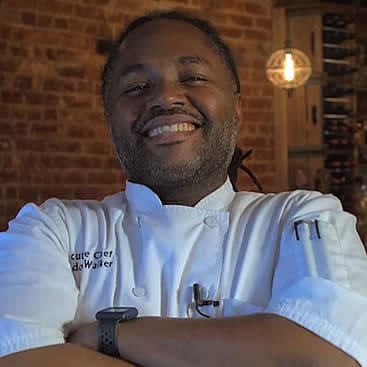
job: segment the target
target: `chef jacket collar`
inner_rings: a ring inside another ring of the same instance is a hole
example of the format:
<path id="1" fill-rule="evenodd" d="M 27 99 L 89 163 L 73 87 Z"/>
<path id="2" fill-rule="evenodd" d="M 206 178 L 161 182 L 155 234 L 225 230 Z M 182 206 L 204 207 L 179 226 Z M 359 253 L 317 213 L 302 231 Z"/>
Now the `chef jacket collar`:
<path id="1" fill-rule="evenodd" d="M 128 203 L 136 209 L 144 212 L 164 207 L 168 207 L 173 205 L 163 205 L 158 195 L 145 185 L 133 183 L 128 181 L 127 180 L 125 192 Z M 194 207 L 197 208 L 215 210 L 228 210 L 229 205 L 233 199 L 235 194 L 230 180 L 228 176 L 225 183 L 217 189 L 199 201 Z"/>

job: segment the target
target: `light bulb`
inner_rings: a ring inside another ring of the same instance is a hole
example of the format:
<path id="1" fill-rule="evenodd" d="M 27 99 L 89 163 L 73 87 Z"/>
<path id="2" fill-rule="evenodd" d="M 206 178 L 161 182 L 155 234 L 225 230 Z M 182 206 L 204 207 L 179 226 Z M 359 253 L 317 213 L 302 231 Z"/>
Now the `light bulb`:
<path id="1" fill-rule="evenodd" d="M 290 81 L 294 80 L 295 77 L 294 62 L 292 54 L 290 52 L 286 52 L 288 53 L 285 53 L 284 76 L 284 77 L 286 81 Z"/>

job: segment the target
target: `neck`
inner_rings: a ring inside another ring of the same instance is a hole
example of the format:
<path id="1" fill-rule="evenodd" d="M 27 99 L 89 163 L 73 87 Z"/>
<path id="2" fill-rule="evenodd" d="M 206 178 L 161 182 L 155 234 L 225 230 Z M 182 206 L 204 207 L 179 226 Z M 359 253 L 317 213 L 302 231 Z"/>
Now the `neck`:
<path id="1" fill-rule="evenodd" d="M 163 204 L 168 205 L 175 205 L 192 206 L 196 205 L 199 201 L 223 185 L 226 180 L 226 175 L 212 182 L 208 181 L 204 182 L 200 182 L 190 185 L 179 186 L 171 187 L 173 186 L 167 187 L 163 186 L 157 187 L 150 187 L 159 197 Z"/>

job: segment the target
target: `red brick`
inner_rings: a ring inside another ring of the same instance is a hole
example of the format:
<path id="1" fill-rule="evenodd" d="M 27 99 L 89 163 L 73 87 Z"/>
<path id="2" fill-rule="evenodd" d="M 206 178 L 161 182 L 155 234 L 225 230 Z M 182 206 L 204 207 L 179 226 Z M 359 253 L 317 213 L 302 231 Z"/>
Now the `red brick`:
<path id="1" fill-rule="evenodd" d="M 75 92 L 82 93 L 92 94 L 93 92 L 93 85 L 91 82 L 85 81 L 78 81 L 75 86 Z"/>
<path id="2" fill-rule="evenodd" d="M 32 89 L 32 79 L 31 77 L 21 76 L 17 76 L 15 79 L 14 84 L 15 89 L 28 90 Z"/>
<path id="3" fill-rule="evenodd" d="M 73 83 L 74 82 L 57 79 L 46 79 L 44 82 L 43 88 L 45 91 L 52 92 L 74 92 L 75 88 Z"/>
<path id="4" fill-rule="evenodd" d="M 47 94 L 36 92 L 32 92 L 30 93 L 26 93 L 26 103 L 37 105 L 41 105 L 45 104 L 48 106 L 52 105 L 53 106 L 54 106 L 59 104 L 59 100 L 57 96 L 51 94 Z"/>
<path id="5" fill-rule="evenodd" d="M 41 137 L 46 136 L 54 136 L 56 135 L 58 131 L 58 127 L 56 125 L 43 122 L 33 122 L 32 125 L 31 129 L 31 133 L 32 135 Z M 48 144 L 47 150 L 49 150 L 49 146 Z"/>
<path id="6" fill-rule="evenodd" d="M 69 142 L 61 141 L 49 141 L 47 145 L 47 150 L 50 152 L 56 152 L 75 153 L 79 153 L 82 151 L 82 147 L 80 142 L 76 142 L 68 141 Z"/>
<path id="7" fill-rule="evenodd" d="M 254 153 L 254 158 L 260 160 L 268 161 L 272 161 L 274 155 L 274 151 L 272 150 L 262 150 L 257 148 L 255 152 Z"/>
<path id="8" fill-rule="evenodd" d="M 263 28 L 267 30 L 272 30 L 272 19 L 270 18 L 256 18 L 256 27 Z"/>
<path id="9" fill-rule="evenodd" d="M 10 116 L 10 107 L 8 105 L 0 104 L 0 118 L 4 119 Z M 1 133 L 1 129 L 0 131 Z"/>
<path id="10" fill-rule="evenodd" d="M 5 202 L 5 215 L 11 219 L 15 217 L 15 216 L 23 205 L 24 204 L 14 200 L 7 202 Z"/>
<path id="11" fill-rule="evenodd" d="M 0 217 L 0 231 L 7 231 L 8 229 L 8 223 L 10 219 L 10 217 L 5 217 L 5 215 Z"/>
<path id="12" fill-rule="evenodd" d="M 85 200 L 90 199 L 101 199 L 108 194 L 98 185 L 94 187 L 86 186 L 82 188 L 75 188 L 73 192 L 75 197 Z M 112 190 L 108 193 L 113 194 Z"/>
<path id="13" fill-rule="evenodd" d="M 236 25 L 244 27 L 251 27 L 253 23 L 253 22 L 252 18 L 248 16 L 238 15 L 231 15 L 230 18 L 231 21 Z"/>
<path id="14" fill-rule="evenodd" d="M 79 33 L 84 31 L 85 24 L 85 20 L 75 19 L 70 18 L 69 20 L 68 18 L 68 23 L 69 31 L 76 32 L 74 33 Z"/>
<path id="15" fill-rule="evenodd" d="M 104 168 L 111 169 L 122 169 L 120 163 L 116 157 L 109 157 L 105 159 L 105 161 Z"/>
<path id="16" fill-rule="evenodd" d="M 3 155 L 4 150 L 6 152 L 12 149 L 12 143 L 10 139 L 8 138 L 0 138 L 0 153 L 1 151 Z"/>
<path id="17" fill-rule="evenodd" d="M 70 126 L 67 128 L 66 135 L 73 138 L 92 138 L 96 137 L 96 135 L 94 129 L 90 127 L 86 126 L 80 126 L 76 125 L 74 126 Z"/>
<path id="18" fill-rule="evenodd" d="M 24 151 L 41 152 L 45 152 L 46 150 L 46 141 L 42 139 L 31 138 L 27 137 L 25 138 L 21 137 L 17 137 L 15 140 L 16 148 L 19 151 Z"/>
<path id="19" fill-rule="evenodd" d="M 69 108 L 84 109 L 88 109 L 92 108 L 92 102 L 91 98 L 82 96 L 80 95 L 76 95 L 72 96 L 62 96 L 61 98 L 63 106 Z"/>
<path id="20" fill-rule="evenodd" d="M 28 12 L 23 12 L 21 16 L 22 18 L 22 23 L 26 25 L 36 26 L 36 17 L 34 13 Z"/>
<path id="21" fill-rule="evenodd" d="M 65 154 L 53 154 L 49 156 L 44 156 L 43 154 L 40 158 L 40 167 L 47 168 L 59 168 L 57 169 L 64 168 L 73 168 L 72 160 L 73 159 Z"/>
<path id="22" fill-rule="evenodd" d="M 5 55 L 7 50 L 8 46 L 6 41 L 2 39 L 0 39 L 0 53 L 1 51 L 2 55 Z"/>
<path id="23" fill-rule="evenodd" d="M 80 170 L 72 169 L 64 172 L 63 182 L 66 184 L 70 184 L 83 185 L 87 184 L 87 172 L 84 171 L 86 170 Z"/>
<path id="24" fill-rule="evenodd" d="M 15 104 L 19 104 L 23 103 L 23 93 L 22 93 L 18 91 L 3 91 L 1 95 L 1 99 L 3 103 Z"/>
<path id="25" fill-rule="evenodd" d="M 0 121 L 0 135 L 9 135 L 14 134 L 14 123 L 6 121 Z"/>
<path id="26" fill-rule="evenodd" d="M 274 91 L 274 87 L 272 86 L 265 86 L 261 88 L 261 92 L 263 96 L 268 96 L 273 97 Z"/>
<path id="27" fill-rule="evenodd" d="M 58 120 L 58 117 L 57 110 L 51 109 L 53 110 L 45 110 L 44 115 L 44 119 L 45 121 L 54 120 Z"/>
<path id="28" fill-rule="evenodd" d="M 46 48 L 45 52 L 48 59 L 54 61 L 66 61 L 71 62 L 77 58 L 78 57 L 79 57 L 76 52 L 70 50 L 55 48 L 56 49 L 50 48 Z"/>
<path id="29" fill-rule="evenodd" d="M 84 3 L 88 5 L 103 6 L 109 5 L 114 0 L 83 0 L 83 4 Z"/>
<path id="30" fill-rule="evenodd" d="M 53 20 L 55 19 L 49 15 L 39 14 L 37 17 L 37 25 L 41 27 L 45 27 L 48 28 L 53 25 Z"/>
<path id="31" fill-rule="evenodd" d="M 4 7 L 8 7 L 20 9 L 30 9 L 34 10 L 35 4 L 35 0 L 4 0 Z"/>
<path id="32" fill-rule="evenodd" d="M 43 11 L 44 12 L 48 12 L 52 14 L 67 15 L 69 16 L 73 14 L 73 5 L 69 3 L 65 3 L 61 1 L 55 0 L 35 0 L 37 10 Z"/>
<path id="33" fill-rule="evenodd" d="M 30 53 L 29 49 L 22 47 L 17 46 L 13 46 L 9 48 L 9 52 L 12 56 L 23 57 L 23 58 L 28 57 Z"/>
<path id="34" fill-rule="evenodd" d="M 88 19 L 103 20 L 104 16 L 104 13 L 102 9 L 97 7 L 76 5 L 74 8 L 74 13 L 77 17 L 88 18 Z M 125 8 L 125 3 L 124 6 Z"/>
<path id="35" fill-rule="evenodd" d="M 55 22 L 55 26 L 60 29 L 68 29 L 68 23 L 66 19 L 64 18 L 56 18 L 54 24 Z"/>
<path id="36" fill-rule="evenodd" d="M 41 200 L 43 200 L 54 197 L 57 198 L 65 199 L 72 198 L 73 189 L 72 186 L 61 185 L 51 184 L 46 184 L 48 185 L 44 187 L 40 196 Z"/>
<path id="37" fill-rule="evenodd" d="M 270 36 L 268 32 L 256 30 L 249 30 L 251 29 L 243 31 L 245 32 L 245 34 L 246 38 L 250 40 L 263 41 L 269 40 L 270 38 Z"/>
<path id="38" fill-rule="evenodd" d="M 241 137 L 239 138 L 239 142 L 240 146 L 244 146 L 253 149 L 251 148 L 258 147 L 263 148 L 267 147 L 267 143 L 265 138 L 263 137 L 253 137 L 247 136 L 245 137 Z"/>
<path id="39" fill-rule="evenodd" d="M 245 6 L 246 11 L 252 14 L 265 15 L 267 15 L 270 10 L 270 6 L 268 11 L 263 4 L 262 6 L 258 3 L 246 1 Z"/>
<path id="40" fill-rule="evenodd" d="M 1 57 L 0 60 L 0 71 L 9 72 L 13 72 L 17 71 L 19 63 L 14 61 L 14 59 L 10 58 Z"/>
<path id="41" fill-rule="evenodd" d="M 23 37 L 25 42 L 36 45 L 57 45 L 59 41 L 59 39 L 61 35 L 55 32 L 51 32 L 41 28 L 32 28 L 27 30 L 27 32 L 24 32 Z"/>
<path id="42" fill-rule="evenodd" d="M 96 141 L 98 142 L 85 142 L 84 147 L 84 151 L 89 154 L 95 154 L 99 155 L 104 154 L 108 154 L 112 153 L 112 149 L 111 144 L 106 143 Z"/>
<path id="43" fill-rule="evenodd" d="M 30 110 L 27 114 L 27 120 L 30 121 L 40 121 L 41 119 L 41 111 L 39 110 Z"/>
<path id="44" fill-rule="evenodd" d="M 15 125 L 15 135 L 19 135 L 24 136 L 28 134 L 29 130 L 29 124 L 27 123 L 21 122 L 17 122 Z"/>
<path id="45" fill-rule="evenodd" d="M 264 69 L 253 69 L 251 73 L 251 77 L 250 80 L 254 82 L 267 82 L 266 74 Z"/>
<path id="46" fill-rule="evenodd" d="M 108 185 L 117 183 L 118 179 L 115 174 L 107 170 L 103 172 L 90 172 L 88 175 L 88 183 L 91 184 L 104 184 Z"/>
<path id="47" fill-rule="evenodd" d="M 73 168 L 90 169 L 99 169 L 104 166 L 103 165 L 103 161 L 102 157 L 98 157 L 94 155 L 89 155 L 91 156 L 77 156 L 73 157 L 72 161 L 73 165 L 72 166 Z"/>
<path id="48" fill-rule="evenodd" d="M 15 183 L 17 182 L 18 174 L 17 170 L 13 169 L 1 169 L 0 172 L 0 184 L 4 184 Z"/>
<path id="49" fill-rule="evenodd" d="M 240 38 L 242 34 L 242 30 L 237 28 L 225 26 L 217 26 L 217 28 L 221 36 L 225 37 L 234 38 Z"/>
<path id="50" fill-rule="evenodd" d="M 269 98 L 263 97 L 259 97 L 257 98 L 250 98 L 249 101 L 248 106 L 249 108 L 258 109 L 264 109 L 269 110 L 272 108 L 273 104 L 273 100 Z"/>
<path id="51" fill-rule="evenodd" d="M 37 201 L 39 194 L 40 189 L 36 186 L 26 185 L 28 186 L 21 186 L 19 189 L 18 194 L 18 198 L 26 202 L 33 202 Z"/>
<path id="52" fill-rule="evenodd" d="M 83 78 L 85 77 L 85 69 L 79 66 L 77 67 L 65 67 L 58 70 L 59 75 L 64 77 Z"/>
<path id="53" fill-rule="evenodd" d="M 16 199 L 18 196 L 17 192 L 17 188 L 15 187 L 7 187 L 6 190 L 6 198 L 9 199 Z"/>
<path id="54" fill-rule="evenodd" d="M 86 24 L 84 28 L 84 32 L 88 34 L 93 35 L 95 36 L 99 34 L 99 30 L 100 28 L 98 24 L 93 23 L 91 24 Z"/>

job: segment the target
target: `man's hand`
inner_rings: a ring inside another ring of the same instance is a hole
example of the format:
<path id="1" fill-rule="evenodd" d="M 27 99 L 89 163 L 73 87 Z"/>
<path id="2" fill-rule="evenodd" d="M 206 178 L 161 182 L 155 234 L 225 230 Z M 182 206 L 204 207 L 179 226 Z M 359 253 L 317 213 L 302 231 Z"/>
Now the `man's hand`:
<path id="1" fill-rule="evenodd" d="M 71 343 L 80 345 L 93 350 L 98 351 L 98 322 L 93 322 L 93 323 L 85 325 L 80 328 L 72 334 L 69 337 L 67 341 Z"/>

